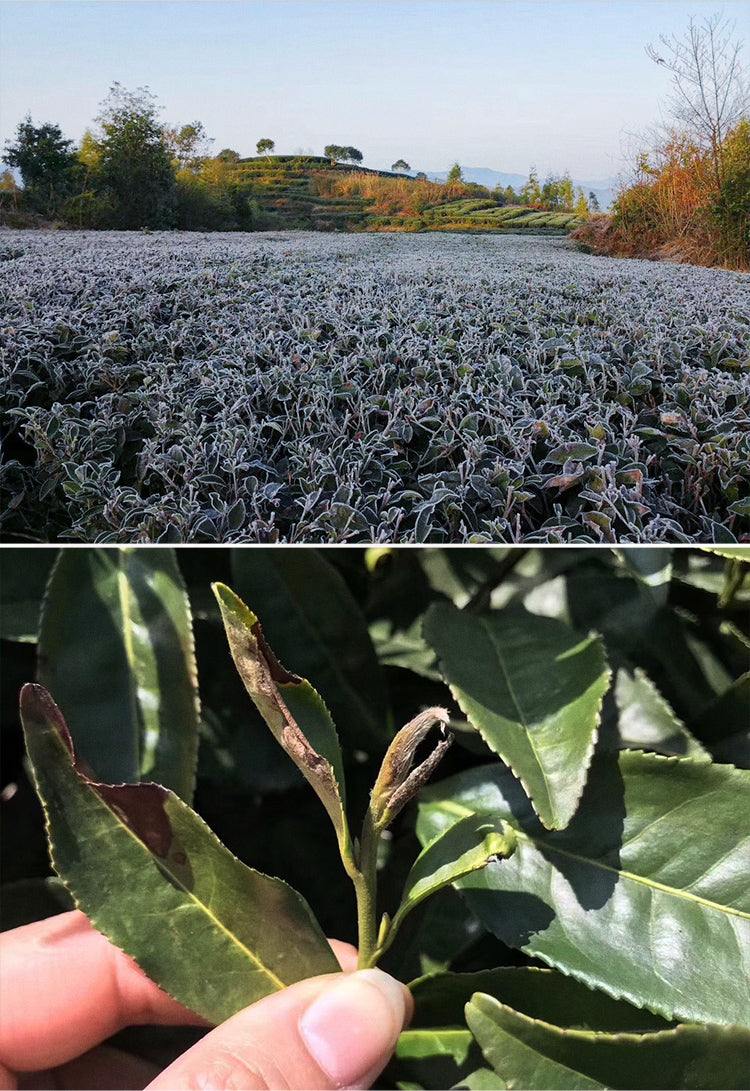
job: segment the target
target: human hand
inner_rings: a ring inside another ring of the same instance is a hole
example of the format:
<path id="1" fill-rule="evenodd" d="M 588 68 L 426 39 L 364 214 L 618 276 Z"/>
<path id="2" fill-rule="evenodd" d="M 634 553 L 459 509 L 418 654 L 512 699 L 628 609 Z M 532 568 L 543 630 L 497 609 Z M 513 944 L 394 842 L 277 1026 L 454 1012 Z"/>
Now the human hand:
<path id="1" fill-rule="evenodd" d="M 74 911 L 9 931 L 0 936 L 0 1087 L 5 1088 L 150 1088 L 154 1089 L 229 1088 L 257 1091 L 275 1088 L 368 1088 L 386 1064 L 412 1011 L 411 997 L 405 987 L 378 969 L 355 972 L 356 953 L 349 944 L 331 942 L 345 972 L 308 979 L 251 1005 L 208 1033 L 160 1074 L 149 1063 L 99 1043 L 126 1026 L 142 1023 L 207 1025 L 161 990 L 125 954 L 96 932 L 82 913 Z"/>

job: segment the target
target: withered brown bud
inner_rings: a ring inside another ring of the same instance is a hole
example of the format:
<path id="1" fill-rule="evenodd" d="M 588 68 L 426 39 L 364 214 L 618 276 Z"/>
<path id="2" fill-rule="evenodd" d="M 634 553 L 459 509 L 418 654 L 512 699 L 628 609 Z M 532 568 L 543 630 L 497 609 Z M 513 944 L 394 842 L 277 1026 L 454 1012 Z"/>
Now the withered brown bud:
<path id="1" fill-rule="evenodd" d="M 427 781 L 453 741 L 453 736 L 446 730 L 450 716 L 445 708 L 433 707 L 421 712 L 398 732 L 387 751 L 373 789 L 370 808 L 375 829 L 381 830 L 390 824 L 399 812 Z M 430 754 L 416 768 L 412 768 L 417 748 L 436 724 L 440 727 L 441 735 Z"/>

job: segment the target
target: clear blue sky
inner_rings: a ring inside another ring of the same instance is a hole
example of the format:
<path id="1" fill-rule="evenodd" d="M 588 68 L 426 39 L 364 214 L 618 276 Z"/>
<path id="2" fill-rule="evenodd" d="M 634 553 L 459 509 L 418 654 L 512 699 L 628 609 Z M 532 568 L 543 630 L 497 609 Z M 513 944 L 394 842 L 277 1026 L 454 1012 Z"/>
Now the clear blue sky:
<path id="1" fill-rule="evenodd" d="M 415 170 L 442 171 L 453 163 L 526 174 L 533 163 L 541 174 L 569 171 L 576 179 L 601 180 L 624 170 L 623 151 L 659 119 L 670 90 L 670 76 L 648 59 L 643 47 L 663 34 L 684 34 L 691 16 L 699 22 L 718 12 L 736 22 L 736 38 L 750 38 L 750 3 L 665 0 L 254 0 L 0 0 L 0 151 L 28 112 L 35 124 L 58 123 L 66 136 L 79 141 L 115 80 L 130 89 L 147 84 L 163 108 L 163 121 L 180 124 L 199 119 L 214 140 L 212 151 L 228 147 L 250 156 L 261 136 L 275 139 L 277 153 L 321 152 L 327 142 L 357 146 L 367 166 L 385 168 L 403 156 Z"/>

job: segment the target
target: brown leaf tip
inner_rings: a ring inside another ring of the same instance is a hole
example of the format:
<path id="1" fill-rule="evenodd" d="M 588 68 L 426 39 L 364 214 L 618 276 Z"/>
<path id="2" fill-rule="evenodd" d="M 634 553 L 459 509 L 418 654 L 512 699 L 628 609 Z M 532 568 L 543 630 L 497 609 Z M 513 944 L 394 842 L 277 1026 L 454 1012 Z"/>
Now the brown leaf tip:
<path id="1" fill-rule="evenodd" d="M 453 741 L 453 735 L 446 730 L 450 720 L 448 711 L 441 707 L 431 707 L 417 715 L 397 733 L 386 754 L 372 792 L 371 811 L 376 828 L 384 829 L 428 780 Z M 413 769 L 417 749 L 434 727 L 439 727 L 440 737 L 426 758 Z"/>
<path id="2" fill-rule="evenodd" d="M 277 684 L 299 684 L 303 681 L 301 677 L 287 670 L 282 665 L 266 641 L 259 620 L 252 627 L 251 631 L 257 643 L 259 653 L 266 662 L 271 678 Z"/>
<path id="3" fill-rule="evenodd" d="M 21 719 L 25 729 L 38 729 L 43 730 L 52 728 L 60 737 L 69 751 L 71 759 L 75 760 L 75 753 L 69 729 L 61 711 L 48 691 L 42 686 L 37 683 L 25 683 L 20 692 L 19 703 Z"/>

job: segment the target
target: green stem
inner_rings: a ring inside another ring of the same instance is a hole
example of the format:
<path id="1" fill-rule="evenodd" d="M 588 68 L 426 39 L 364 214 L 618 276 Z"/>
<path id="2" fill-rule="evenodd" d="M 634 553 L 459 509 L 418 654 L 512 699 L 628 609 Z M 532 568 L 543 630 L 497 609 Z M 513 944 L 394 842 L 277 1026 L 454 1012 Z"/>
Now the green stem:
<path id="1" fill-rule="evenodd" d="M 377 847 L 380 834 L 373 823 L 369 807 L 364 819 L 360 849 L 358 874 L 352 877 L 356 894 L 358 917 L 358 941 L 359 951 L 358 968 L 367 968 L 374 965 L 373 958 L 377 943 L 376 894 L 377 888 Z"/>

